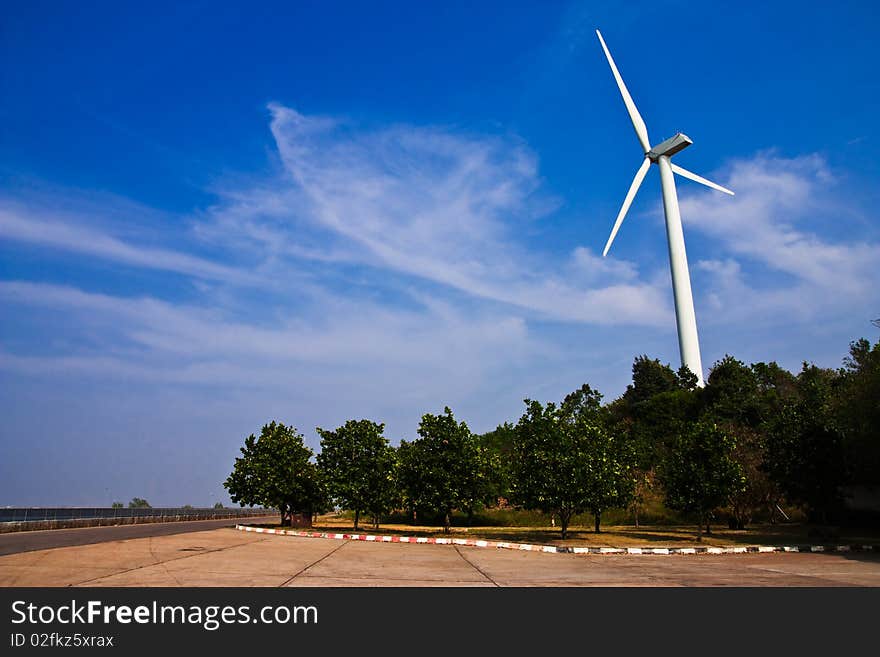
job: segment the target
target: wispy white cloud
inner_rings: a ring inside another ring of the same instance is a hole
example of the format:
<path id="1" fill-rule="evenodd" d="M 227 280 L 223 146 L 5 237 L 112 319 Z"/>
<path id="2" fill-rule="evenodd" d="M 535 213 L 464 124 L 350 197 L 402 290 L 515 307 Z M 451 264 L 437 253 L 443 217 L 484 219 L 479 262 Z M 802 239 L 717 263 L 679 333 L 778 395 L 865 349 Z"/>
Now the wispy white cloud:
<path id="1" fill-rule="evenodd" d="M 383 272 L 428 281 L 469 297 L 516 307 L 530 317 L 605 325 L 623 324 L 657 326 L 672 317 L 662 282 L 641 280 L 633 263 L 599 258 L 582 246 L 566 257 L 539 248 L 541 231 L 553 230 L 549 214 L 559 202 L 542 191 L 536 156 L 517 138 L 466 134 L 451 128 L 401 125 L 369 129 L 321 116 L 308 116 L 272 103 L 270 126 L 281 164 L 278 175 L 244 183 L 225 181 L 217 186 L 218 202 L 194 216 L 178 218 L 175 225 L 191 229 L 182 242 L 192 247 L 194 238 L 215 254 L 210 258 L 179 246 L 145 245 L 113 233 L 113 222 L 97 222 L 86 213 L 34 209 L 30 204 L 0 199 L 0 238 L 84 254 L 127 265 L 182 273 L 198 279 L 240 284 L 280 285 L 279 281 L 305 280 L 321 285 L 309 263 L 366 267 L 380 277 Z"/>
<path id="2" fill-rule="evenodd" d="M 610 259 L 602 261 L 580 246 L 569 260 L 541 251 L 522 236 L 541 231 L 556 201 L 541 193 L 536 157 L 524 144 L 512 139 L 458 134 L 450 129 L 398 125 L 372 131 L 322 117 L 311 117 L 273 103 L 271 128 L 283 167 L 282 175 L 271 184 L 225 194 L 196 230 L 206 239 L 326 262 L 357 264 L 428 280 L 472 296 L 512 305 L 550 319 L 591 323 L 655 325 L 669 318 L 669 306 L 660 284 L 640 280 L 635 265 Z"/>
<path id="3" fill-rule="evenodd" d="M 584 277 L 588 281 L 593 282 L 603 280 L 619 281 L 629 283 L 639 280 L 639 271 L 634 263 L 607 257 L 601 257 L 585 247 L 576 247 L 572 254 L 573 273 Z"/>
<path id="4" fill-rule="evenodd" d="M 49 218 L 22 204 L 7 201 L 0 204 L 0 239 L 26 243 L 100 258 L 128 266 L 169 271 L 195 277 L 241 283 L 254 281 L 254 277 L 244 271 L 176 250 L 136 245 L 86 225 L 80 221 L 59 217 Z"/>
<path id="5" fill-rule="evenodd" d="M 802 320 L 850 310 L 861 304 L 879 301 L 875 281 L 876 265 L 880 260 L 880 243 L 848 238 L 846 233 L 821 234 L 823 226 L 840 225 L 853 211 L 848 200 L 835 188 L 836 181 L 825 160 L 816 154 L 786 159 L 772 152 L 764 152 L 753 158 L 731 162 L 726 184 L 736 190 L 737 196 L 719 204 L 710 192 L 685 192 L 681 199 L 682 215 L 689 228 L 710 237 L 721 257 L 697 263 L 697 269 L 710 273 L 715 283 L 711 296 L 712 303 L 725 322 L 735 316 L 745 321 L 749 318 Z"/>
<path id="6" fill-rule="evenodd" d="M 694 271 L 706 274 L 710 289 L 704 296 L 706 312 L 700 315 L 707 325 L 722 325 L 735 331 L 738 326 L 765 326 L 774 324 L 799 325 L 808 322 L 819 313 L 827 312 L 828 306 L 813 297 L 814 290 L 807 284 L 801 282 L 778 286 L 766 286 L 756 287 L 749 283 L 740 263 L 731 257 L 723 260 L 700 260 L 695 264 Z"/>
<path id="7" fill-rule="evenodd" d="M 534 353 L 537 345 L 530 342 L 525 322 L 515 315 L 482 314 L 467 317 L 446 303 L 436 303 L 419 311 L 391 310 L 370 302 L 329 298 L 312 300 L 321 311 L 304 317 L 248 322 L 217 309 L 170 303 L 150 297 L 135 298 L 93 293 L 69 286 L 3 280 L 0 284 L 0 301 L 9 306 L 42 308 L 61 312 L 68 320 L 68 335 L 74 338 L 87 325 L 90 332 L 108 340 L 100 348 L 81 347 L 81 353 L 56 357 L 16 358 L 7 353 L 4 359 L 6 366 L 33 365 L 41 370 L 51 366 L 61 371 L 138 375 L 142 378 L 219 385 L 269 386 L 290 378 L 290 367 L 336 368 L 335 373 L 353 368 L 410 369 L 410 380 L 400 382 L 406 388 L 422 377 L 429 379 L 446 370 L 472 371 Z M 236 376 L 217 379 L 218 370 Z"/>

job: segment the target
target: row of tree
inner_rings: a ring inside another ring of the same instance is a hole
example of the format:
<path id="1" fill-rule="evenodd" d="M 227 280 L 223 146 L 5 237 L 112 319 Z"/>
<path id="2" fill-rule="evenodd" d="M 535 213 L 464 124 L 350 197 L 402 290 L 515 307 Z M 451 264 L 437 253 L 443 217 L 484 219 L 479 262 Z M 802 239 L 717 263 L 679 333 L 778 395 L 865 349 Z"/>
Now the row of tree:
<path id="1" fill-rule="evenodd" d="M 381 517 L 393 510 L 406 510 L 414 520 L 421 514 L 440 518 L 448 532 L 454 511 L 470 515 L 501 500 L 522 508 L 539 510 L 558 518 L 564 538 L 574 515 L 591 512 L 598 533 L 603 513 L 612 508 L 631 508 L 636 518 L 647 497 L 661 497 L 667 507 L 693 516 L 700 532 L 710 516 L 723 507 L 732 527 L 744 527 L 757 514 L 769 514 L 782 503 L 802 505 L 811 519 L 827 523 L 840 510 L 847 484 L 880 485 L 880 345 L 860 340 L 850 345 L 850 355 L 839 370 L 824 369 L 805 363 L 797 376 L 773 363 L 747 364 L 727 356 L 713 366 L 704 389 L 696 387 L 696 377 L 685 368 L 677 371 L 645 355 L 634 359 L 632 383 L 621 397 L 603 406 L 601 394 L 586 384 L 556 404 L 525 400 L 525 411 L 516 423 L 505 422 L 486 434 L 476 435 L 447 408 L 440 415 L 424 414 L 419 425 L 417 439 L 392 446 L 384 434 L 384 425 L 370 420 L 350 420 L 334 430 L 316 429 L 322 441 L 316 458 L 295 428 L 273 422 L 263 427 L 260 436 L 249 435 L 225 485 L 235 503 L 279 508 L 285 525 L 293 513 L 315 513 L 334 507 L 352 511 L 356 528 L 364 514 L 377 526 Z"/>
<path id="2" fill-rule="evenodd" d="M 152 508 L 152 506 L 146 499 L 135 497 L 128 503 L 128 508 Z M 111 508 L 116 509 L 124 508 L 123 502 L 115 501 L 111 504 Z M 216 502 L 213 506 L 214 509 L 223 509 L 224 507 L 221 502 Z M 186 509 L 192 509 L 196 507 L 186 504 L 179 508 Z"/>

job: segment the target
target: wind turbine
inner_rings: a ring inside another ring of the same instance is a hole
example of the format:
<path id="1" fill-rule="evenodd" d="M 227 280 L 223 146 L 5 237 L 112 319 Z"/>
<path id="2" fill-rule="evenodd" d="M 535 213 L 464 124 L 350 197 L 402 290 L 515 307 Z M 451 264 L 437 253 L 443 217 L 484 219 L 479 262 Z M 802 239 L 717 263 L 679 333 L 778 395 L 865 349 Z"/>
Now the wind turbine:
<path id="1" fill-rule="evenodd" d="M 687 260 L 680 213 L 673 172 L 726 194 L 735 195 L 732 191 L 672 163 L 669 158 L 693 143 L 689 137 L 680 133 L 652 147 L 649 140 L 647 128 L 632 99 L 598 28 L 596 32 L 617 84 L 639 141 L 644 151 L 644 160 L 637 171 L 617 217 L 602 256 L 606 256 L 628 210 L 651 164 L 655 162 L 659 166 L 666 226 L 681 361 L 697 378 L 699 387 L 704 386 L 697 329 Z"/>

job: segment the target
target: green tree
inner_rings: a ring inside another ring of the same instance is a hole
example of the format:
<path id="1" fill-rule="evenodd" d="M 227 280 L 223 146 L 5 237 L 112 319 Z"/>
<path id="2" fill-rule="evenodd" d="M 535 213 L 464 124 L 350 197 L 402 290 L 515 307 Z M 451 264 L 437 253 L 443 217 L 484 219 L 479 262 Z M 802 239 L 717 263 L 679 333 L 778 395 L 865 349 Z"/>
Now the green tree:
<path id="1" fill-rule="evenodd" d="M 834 417 L 832 404 L 838 381 L 836 372 L 805 363 L 797 378 L 798 398 L 787 403 L 768 425 L 767 470 L 772 478 L 782 489 L 791 502 L 805 504 L 810 520 L 826 523 L 842 502 L 842 486 L 848 481 L 842 437 Z"/>
<path id="2" fill-rule="evenodd" d="M 516 440 L 514 444 L 514 499 L 520 505 L 554 514 L 559 518 L 562 538 L 566 539 L 571 518 L 586 508 L 586 500 L 584 494 L 587 472 L 583 459 L 572 439 L 573 433 L 566 430 L 561 413 L 554 403 L 550 402 L 545 406 L 536 401 L 525 399 L 526 410 L 516 426 Z"/>
<path id="3" fill-rule="evenodd" d="M 686 368 L 681 368 L 677 374 L 668 366 L 646 356 L 635 358 L 633 365 L 633 381 L 621 397 L 606 407 L 612 432 L 627 439 L 635 452 L 639 470 L 648 477 L 663 458 L 668 442 L 682 431 L 684 427 L 697 419 L 699 412 L 699 392 L 695 389 L 696 377 Z"/>
<path id="4" fill-rule="evenodd" d="M 620 455 L 620 443 L 603 428 L 599 413 L 598 394 L 586 386 L 568 396 L 558 408 L 552 401 L 545 406 L 533 400 L 525 400 L 526 410 L 516 426 L 514 449 L 514 498 L 522 506 L 553 514 L 559 518 L 562 538 L 566 539 L 572 516 L 585 511 L 593 512 L 598 532 L 602 512 L 608 507 L 622 505 L 632 490 L 633 478 Z"/>
<path id="5" fill-rule="evenodd" d="M 347 420 L 344 425 L 332 431 L 317 428 L 317 432 L 321 437 L 321 450 L 316 459 L 327 488 L 328 493 L 335 503 L 354 512 L 354 527 L 357 531 L 361 512 L 369 512 L 377 529 L 381 515 L 387 513 L 397 501 L 395 474 L 396 463 L 394 450 L 383 435 L 384 424 L 364 420 Z"/>
<path id="6" fill-rule="evenodd" d="M 695 390 L 699 380 L 697 375 L 689 369 L 686 365 L 682 364 L 676 372 L 676 379 L 677 389 L 682 390 Z"/>
<path id="7" fill-rule="evenodd" d="M 119 509 L 124 508 L 124 504 L 122 502 L 116 501 L 112 503 L 111 508 L 115 509 Z"/>
<path id="8" fill-rule="evenodd" d="M 129 502 L 128 507 L 131 508 L 152 508 L 150 504 L 144 498 L 135 497 Z"/>
<path id="9" fill-rule="evenodd" d="M 790 372 L 782 368 L 775 362 L 766 363 L 758 362 L 751 365 L 757 383 L 759 395 L 759 414 L 762 422 L 766 423 L 775 418 L 786 404 L 798 397 L 797 378 Z"/>
<path id="10" fill-rule="evenodd" d="M 474 513 L 479 509 L 497 503 L 498 498 L 499 484 L 502 480 L 504 470 L 500 457 L 480 444 L 476 437 L 472 437 L 465 444 L 465 454 L 463 459 L 465 466 L 463 471 L 464 475 L 460 492 L 460 500 L 458 508 L 466 513 L 468 526 L 472 524 Z"/>
<path id="11" fill-rule="evenodd" d="M 735 439 L 735 446 L 730 457 L 739 465 L 744 477 L 743 486 L 732 491 L 728 499 L 727 511 L 729 512 L 728 522 L 730 529 L 745 529 L 758 511 L 766 511 L 771 523 L 775 515 L 775 508 L 782 497 L 781 490 L 769 476 L 766 471 L 766 440 L 763 433 L 740 424 L 721 422 L 718 426 L 722 431 Z"/>
<path id="12" fill-rule="evenodd" d="M 842 433 L 847 460 L 851 467 L 852 483 L 871 486 L 880 484 L 880 401 L 880 340 L 872 346 L 868 340 L 861 339 L 851 343 L 848 357 L 844 361 L 834 405 L 836 422 Z"/>
<path id="13" fill-rule="evenodd" d="M 430 466 L 426 445 L 423 441 L 417 440 L 410 442 L 402 439 L 397 449 L 397 465 L 396 474 L 397 488 L 401 496 L 401 501 L 408 511 L 412 525 L 417 522 L 418 514 L 427 509 L 429 502 L 423 483 L 427 478 L 427 474 Z"/>
<path id="14" fill-rule="evenodd" d="M 636 482 L 633 470 L 635 456 L 629 448 L 629 443 L 608 431 L 595 419 L 580 416 L 568 430 L 572 433 L 573 442 L 580 448 L 587 474 L 585 481 L 584 499 L 586 508 L 594 517 L 594 531 L 599 534 L 602 513 L 609 508 L 627 506 L 632 499 Z"/>
<path id="15" fill-rule="evenodd" d="M 246 438 L 244 446 L 240 449 L 242 456 L 236 459 L 233 470 L 224 484 L 233 502 L 245 506 L 258 505 L 279 510 L 281 515 L 281 526 L 290 526 L 292 513 L 306 513 L 311 515 L 325 506 L 326 498 L 317 467 L 311 460 L 313 453 L 304 443 L 303 437 L 296 429 L 274 421 L 263 426 L 258 439 L 252 434 Z"/>
<path id="16" fill-rule="evenodd" d="M 223 503 L 218 501 L 213 505 L 213 509 L 217 510 L 221 510 L 225 508 L 223 504 Z"/>
<path id="17" fill-rule="evenodd" d="M 696 514 L 698 523 L 697 540 L 702 541 L 702 529 L 710 512 L 725 502 L 732 493 L 742 488 L 744 484 L 742 469 L 732 456 L 735 445 L 734 439 L 718 429 L 716 425 L 706 422 L 696 422 L 674 438 L 660 470 L 660 477 L 665 489 L 667 506 L 683 512 Z"/>
<path id="18" fill-rule="evenodd" d="M 609 422 L 608 412 L 601 405 L 602 394 L 584 383 L 579 389 L 567 395 L 560 405 L 560 414 L 566 429 L 573 434 L 573 441 L 581 447 L 584 458 L 584 465 L 588 470 L 585 492 L 586 509 L 594 516 L 594 531 L 599 534 L 602 513 L 609 508 L 626 506 L 633 497 L 636 482 L 633 469 L 635 465 L 635 452 L 630 441 L 620 434 L 607 429 Z"/>
<path id="19" fill-rule="evenodd" d="M 627 388 L 623 395 L 627 403 L 631 405 L 648 400 L 659 394 L 680 389 L 679 379 L 668 365 L 664 365 L 657 359 L 651 359 L 645 354 L 634 359 L 632 370 L 632 383 Z"/>
<path id="20" fill-rule="evenodd" d="M 601 393 L 593 389 L 587 384 L 583 384 L 581 387 L 566 396 L 560 405 L 560 412 L 564 420 L 570 424 L 581 418 L 593 420 L 598 420 L 603 411 L 601 401 L 602 397 Z"/>
<path id="21" fill-rule="evenodd" d="M 489 432 L 476 436 L 476 440 L 483 450 L 483 456 L 486 462 L 484 468 L 488 478 L 488 486 L 487 503 L 504 503 L 510 499 L 512 482 L 512 471 L 511 467 L 515 434 L 515 428 L 510 422 L 505 422 Z"/>
<path id="22" fill-rule="evenodd" d="M 727 355 L 713 366 L 703 393 L 704 412 L 709 414 L 714 419 L 754 428 L 760 424 L 760 393 L 755 372 L 741 361 Z"/>
<path id="23" fill-rule="evenodd" d="M 772 520 L 774 507 L 781 498 L 781 492 L 765 473 L 766 446 L 765 433 L 762 428 L 765 418 L 773 413 L 772 408 L 775 404 L 768 395 L 771 390 L 775 393 L 774 379 L 780 379 L 779 373 L 762 364 L 759 368 L 747 366 L 742 362 L 728 355 L 713 366 L 702 394 L 702 420 L 715 423 L 721 431 L 735 439 L 735 446 L 731 456 L 739 465 L 745 477 L 744 485 L 731 493 L 726 507 L 730 528 L 744 529 L 756 512 L 767 509 Z M 758 374 L 762 367 L 768 387 L 763 389 Z"/>
<path id="24" fill-rule="evenodd" d="M 416 505 L 433 510 L 443 516 L 444 532 L 449 533 L 453 509 L 462 509 L 470 512 L 485 494 L 485 475 L 482 471 L 481 452 L 475 438 L 465 423 L 456 421 L 451 410 L 446 406 L 442 415 L 424 414 L 418 429 L 419 437 L 409 448 L 408 459 L 417 454 L 424 461 L 419 467 L 420 481 L 412 481 L 409 495 Z"/>

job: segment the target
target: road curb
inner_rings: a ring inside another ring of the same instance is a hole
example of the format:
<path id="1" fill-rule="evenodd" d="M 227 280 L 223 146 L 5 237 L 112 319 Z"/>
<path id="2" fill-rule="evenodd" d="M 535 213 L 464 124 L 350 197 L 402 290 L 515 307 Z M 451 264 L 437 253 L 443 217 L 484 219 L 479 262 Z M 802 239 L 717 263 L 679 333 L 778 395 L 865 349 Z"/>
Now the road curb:
<path id="1" fill-rule="evenodd" d="M 726 554 L 797 552 L 828 552 L 832 553 L 857 552 L 880 552 L 880 546 L 872 545 L 834 545 L 750 546 L 714 547 L 708 546 L 686 547 L 575 547 L 529 544 L 474 539 L 421 537 L 321 532 L 294 530 L 274 529 L 237 524 L 236 529 L 240 531 L 311 538 L 317 538 L 385 543 L 407 543 L 449 545 L 554 553 L 616 555 L 663 555 Z"/>

